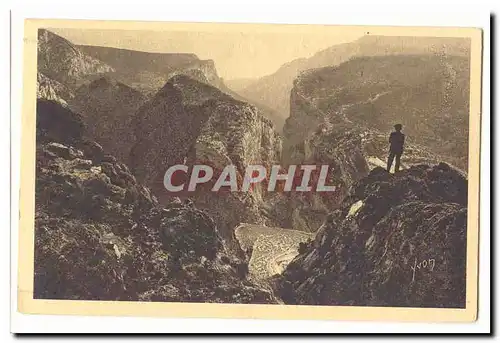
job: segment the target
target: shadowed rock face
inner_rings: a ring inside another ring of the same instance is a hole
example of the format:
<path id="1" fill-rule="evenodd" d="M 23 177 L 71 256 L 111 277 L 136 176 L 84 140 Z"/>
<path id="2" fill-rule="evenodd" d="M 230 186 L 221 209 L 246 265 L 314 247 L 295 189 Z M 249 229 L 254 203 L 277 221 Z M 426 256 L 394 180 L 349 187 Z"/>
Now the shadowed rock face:
<path id="1" fill-rule="evenodd" d="M 277 284 L 281 296 L 286 303 L 295 304 L 431 307 L 450 307 L 463 308 L 465 304 L 465 284 L 467 201 L 467 182 L 460 173 L 443 163 L 432 167 L 425 165 L 415 166 L 393 175 L 380 168 L 373 169 L 368 176 L 357 183 L 343 202 L 340 208 L 331 213 L 318 232 L 314 241 L 290 263 Z"/>
<path id="2" fill-rule="evenodd" d="M 85 129 L 85 124 L 81 115 L 73 112 L 68 108 L 57 101 L 44 99 L 37 99 L 36 116 L 36 137 L 37 143 L 54 141 L 64 144 L 74 144 L 83 141 Z"/>
<path id="3" fill-rule="evenodd" d="M 268 206 L 279 226 L 303 231 L 314 232 L 319 228 L 330 211 L 338 207 L 351 186 L 357 181 L 368 174 L 369 168 L 363 149 L 362 138 L 359 130 L 346 125 L 318 125 L 314 131 L 299 144 L 290 149 L 284 151 L 282 160 L 285 165 L 295 164 L 316 165 L 318 170 L 325 165 L 329 167 L 326 182 L 327 186 L 334 186 L 335 190 L 331 192 L 292 192 L 272 195 L 267 199 Z M 287 143 L 288 136 L 283 143 L 290 148 Z M 298 126 L 296 130 L 302 130 Z"/>
<path id="4" fill-rule="evenodd" d="M 227 191 L 215 192 L 210 191 L 219 173 L 229 164 L 235 165 L 240 183 L 248 165 L 257 164 L 267 166 L 278 163 L 280 157 L 281 141 L 269 120 L 264 118 L 255 107 L 234 99 L 216 88 L 183 75 L 177 75 L 170 79 L 151 101 L 147 102 L 137 113 L 134 123 L 137 144 L 133 147 L 130 158 L 132 168 L 139 179 L 150 187 L 158 196 L 166 201 L 172 196 L 191 197 L 197 206 L 205 210 L 215 219 L 224 239 L 236 251 L 240 251 L 232 231 L 240 222 L 264 223 L 258 208 L 264 192 L 260 185 L 252 192 L 231 192 Z M 215 170 L 213 182 L 198 186 L 197 191 L 180 194 L 168 194 L 163 184 L 164 174 L 170 166 L 184 163 L 190 168 L 196 164 L 208 164 Z"/>
<path id="5" fill-rule="evenodd" d="M 147 301 L 218 302 L 245 303 L 277 303 L 270 291 L 260 288 L 244 279 L 249 268 L 245 262 L 228 254 L 214 222 L 206 213 L 175 199 L 161 207 L 148 189 L 138 183 L 126 165 L 118 162 L 114 156 L 106 154 L 100 145 L 87 138 L 82 118 L 54 101 L 39 100 L 37 107 L 37 132 L 34 294 L 35 298 L 56 299 Z"/>
<path id="6" fill-rule="evenodd" d="M 83 85 L 75 92 L 75 96 L 69 103 L 70 107 L 77 113 L 81 113 L 88 127 L 88 132 L 95 140 L 99 142 L 108 153 L 113 155 L 121 161 L 127 164 L 131 148 L 135 140 L 131 123 L 136 111 L 145 102 L 145 97 L 139 92 L 122 83 L 108 77 L 102 77 Z"/>

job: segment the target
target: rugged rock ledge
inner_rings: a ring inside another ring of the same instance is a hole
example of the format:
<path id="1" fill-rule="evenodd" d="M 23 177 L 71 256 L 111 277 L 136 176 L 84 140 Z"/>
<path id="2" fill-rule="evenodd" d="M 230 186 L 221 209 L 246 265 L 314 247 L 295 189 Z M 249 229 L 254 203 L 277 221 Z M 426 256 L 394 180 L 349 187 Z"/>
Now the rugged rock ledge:
<path id="1" fill-rule="evenodd" d="M 312 242 L 291 262 L 276 283 L 280 294 L 285 303 L 294 304 L 428 307 L 446 307 L 463 308 L 465 304 L 465 295 L 467 200 L 467 182 L 462 175 L 445 164 L 430 167 L 425 165 L 415 166 L 393 175 L 380 168 L 373 169 L 368 176 L 357 183 L 342 203 L 341 207 L 330 214 Z"/>

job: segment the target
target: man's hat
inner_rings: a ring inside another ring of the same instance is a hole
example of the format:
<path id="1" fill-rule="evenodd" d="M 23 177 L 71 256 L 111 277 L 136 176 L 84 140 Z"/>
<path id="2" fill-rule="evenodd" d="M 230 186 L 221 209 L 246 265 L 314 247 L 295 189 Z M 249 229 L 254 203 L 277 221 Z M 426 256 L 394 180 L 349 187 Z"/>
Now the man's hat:
<path id="1" fill-rule="evenodd" d="M 395 127 L 394 128 L 397 130 L 401 130 L 402 128 L 402 124 L 397 124 L 393 126 Z"/>

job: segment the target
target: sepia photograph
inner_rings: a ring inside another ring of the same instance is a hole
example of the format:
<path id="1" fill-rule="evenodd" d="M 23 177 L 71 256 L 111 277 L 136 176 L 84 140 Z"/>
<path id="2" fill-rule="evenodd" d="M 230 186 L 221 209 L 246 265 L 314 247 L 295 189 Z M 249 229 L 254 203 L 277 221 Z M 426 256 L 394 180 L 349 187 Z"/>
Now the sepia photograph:
<path id="1" fill-rule="evenodd" d="M 191 316 L 224 316 L 268 318 L 351 318 L 379 317 L 471 321 L 476 317 L 477 300 L 480 84 L 481 62 L 481 29 L 468 28 L 380 27 L 316 25 L 191 23 L 155 23 L 32 19 L 25 22 L 23 140 L 19 258 L 20 310 L 27 313 L 124 314 L 163 314 L 188 305 L 179 312 Z"/>

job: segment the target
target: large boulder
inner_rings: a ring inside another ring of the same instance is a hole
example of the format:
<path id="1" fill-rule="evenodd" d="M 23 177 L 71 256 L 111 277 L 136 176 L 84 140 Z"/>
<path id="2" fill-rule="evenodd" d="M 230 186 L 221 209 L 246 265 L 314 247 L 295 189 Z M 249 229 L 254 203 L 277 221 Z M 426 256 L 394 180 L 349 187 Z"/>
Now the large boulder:
<path id="1" fill-rule="evenodd" d="M 339 208 L 330 214 L 312 242 L 289 265 L 278 282 L 279 290 L 284 302 L 294 304 L 426 307 L 448 307 L 463 308 L 465 304 L 466 241 L 467 215 L 467 180 L 458 172 L 442 162 L 435 166 L 419 165 L 393 175 L 380 168 L 376 168 L 365 178 L 356 183 Z"/>

